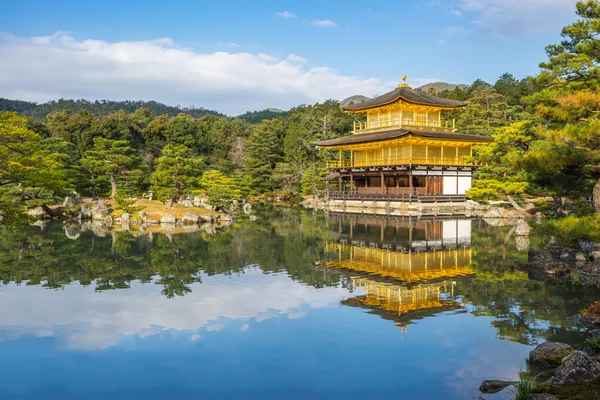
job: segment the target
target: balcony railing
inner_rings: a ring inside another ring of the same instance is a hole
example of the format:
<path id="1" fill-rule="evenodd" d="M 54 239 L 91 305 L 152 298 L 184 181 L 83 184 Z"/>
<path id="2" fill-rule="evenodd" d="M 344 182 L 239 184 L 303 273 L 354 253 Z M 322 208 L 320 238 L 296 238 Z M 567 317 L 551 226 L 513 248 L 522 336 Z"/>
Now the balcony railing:
<path id="1" fill-rule="evenodd" d="M 342 168 L 365 167 L 393 166 L 394 165 L 429 165 L 452 166 L 481 166 L 485 165 L 484 163 L 464 160 L 464 157 L 426 157 L 414 156 L 412 157 L 389 157 L 364 160 L 333 160 L 327 161 L 326 166 L 328 168 Z"/>
<path id="2" fill-rule="evenodd" d="M 411 128 L 413 129 L 430 131 L 451 132 L 455 132 L 455 120 L 435 119 L 419 119 L 407 118 L 403 119 L 391 117 L 380 117 L 376 120 L 371 120 L 367 122 L 354 121 L 354 133 L 367 133 L 381 131 L 391 129 Z"/>
<path id="3" fill-rule="evenodd" d="M 367 200 L 376 201 L 380 200 L 410 202 L 418 201 L 423 202 L 449 202 L 462 201 L 466 200 L 466 195 L 444 195 L 438 194 L 436 195 L 428 194 L 426 188 L 418 187 L 419 188 L 395 187 L 383 188 L 356 188 L 364 190 L 328 190 L 327 195 L 328 199 L 349 200 Z"/>

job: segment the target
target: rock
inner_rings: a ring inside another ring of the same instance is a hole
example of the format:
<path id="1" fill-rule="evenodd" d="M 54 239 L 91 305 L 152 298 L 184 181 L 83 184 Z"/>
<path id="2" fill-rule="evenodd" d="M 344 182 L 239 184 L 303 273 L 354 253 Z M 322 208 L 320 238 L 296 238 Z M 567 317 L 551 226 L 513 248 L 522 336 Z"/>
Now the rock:
<path id="1" fill-rule="evenodd" d="M 252 210 L 252 205 L 249 203 L 245 203 L 243 206 L 243 212 L 247 215 L 251 214 Z"/>
<path id="2" fill-rule="evenodd" d="M 92 219 L 97 220 L 104 220 L 107 215 L 109 214 L 109 210 L 104 200 L 101 199 L 94 203 L 92 207 Z"/>
<path id="3" fill-rule="evenodd" d="M 72 240 L 77 240 L 80 236 L 81 232 L 81 228 L 77 225 L 65 225 L 63 228 L 66 237 Z"/>
<path id="4" fill-rule="evenodd" d="M 181 200 L 179 204 L 185 207 L 191 207 L 193 206 L 193 202 L 189 200 Z"/>
<path id="5" fill-rule="evenodd" d="M 201 207 L 202 205 L 202 199 L 200 197 L 196 196 L 194 196 L 192 201 L 193 205 L 197 207 Z"/>
<path id="6" fill-rule="evenodd" d="M 107 234 L 107 229 L 105 225 L 101 222 L 96 220 L 92 222 L 91 229 L 95 236 L 101 237 L 105 237 Z"/>
<path id="7" fill-rule="evenodd" d="M 125 231 L 131 230 L 130 229 L 130 224 L 127 222 L 122 222 L 121 224 L 121 228 Z"/>
<path id="8" fill-rule="evenodd" d="M 183 224 L 198 224 L 199 220 L 200 222 L 200 216 L 196 213 L 192 212 L 188 212 L 183 215 L 182 220 Z"/>
<path id="9" fill-rule="evenodd" d="M 488 211 L 484 213 L 483 218 L 495 219 L 496 218 L 503 218 L 504 212 L 504 210 L 500 208 L 495 207 L 491 207 Z"/>
<path id="10" fill-rule="evenodd" d="M 600 336 L 600 329 L 594 329 L 589 332 L 589 336 L 593 338 L 593 337 L 597 337 Z"/>
<path id="11" fill-rule="evenodd" d="M 149 219 L 145 221 L 145 224 L 155 225 L 160 223 L 161 222 L 157 220 L 153 220 Z"/>
<path id="12" fill-rule="evenodd" d="M 66 197 L 65 198 L 63 204 L 64 207 L 70 207 L 75 205 L 79 203 L 79 200 L 80 199 L 68 196 Z"/>
<path id="13" fill-rule="evenodd" d="M 549 383 L 560 385 L 565 385 L 574 384 L 597 378 L 600 376 L 600 363 L 582 351 L 574 351 L 564 359 L 561 366 L 557 368 L 556 373 L 548 382 Z"/>
<path id="14" fill-rule="evenodd" d="M 543 393 L 538 393 L 530 395 L 529 394 L 528 400 L 559 400 L 558 397 L 555 396 L 551 394 Z"/>
<path id="15" fill-rule="evenodd" d="M 480 392 L 487 394 L 493 394 L 498 392 L 511 385 L 514 382 L 499 380 L 484 380 L 479 388 Z"/>
<path id="16" fill-rule="evenodd" d="M 44 219 L 51 219 L 50 217 L 44 210 L 41 206 L 28 210 L 27 214 L 39 220 Z"/>
<path id="17" fill-rule="evenodd" d="M 121 223 L 126 223 L 130 221 L 130 213 L 126 212 L 124 212 L 121 216 Z"/>
<path id="18" fill-rule="evenodd" d="M 528 224 L 525 220 L 519 220 L 516 225 L 515 235 L 518 236 L 529 236 L 530 234 L 530 228 Z"/>
<path id="19" fill-rule="evenodd" d="M 166 231 L 172 231 L 176 229 L 176 224 L 174 223 L 162 223 L 161 221 L 161 228 Z"/>
<path id="20" fill-rule="evenodd" d="M 509 210 L 503 214 L 503 218 L 507 221 L 512 225 L 515 225 L 518 221 L 523 220 L 527 220 L 531 219 L 531 216 L 518 210 Z"/>
<path id="21" fill-rule="evenodd" d="M 79 210 L 78 219 L 84 220 L 88 220 L 92 219 L 92 208 L 88 205 L 82 205 Z"/>
<path id="22" fill-rule="evenodd" d="M 529 353 L 529 359 L 531 363 L 539 364 L 554 367 L 560 365 L 562 360 L 573 351 L 573 348 L 568 344 L 553 342 L 546 342 L 539 345 Z"/>
<path id="23" fill-rule="evenodd" d="M 211 214 L 204 214 L 200 216 L 200 220 L 203 222 L 208 223 L 212 223 L 214 219 L 214 216 Z"/>
<path id="24" fill-rule="evenodd" d="M 110 227 L 112 226 L 114 221 L 112 216 L 108 215 L 107 215 L 104 220 L 106 226 Z"/>
<path id="25" fill-rule="evenodd" d="M 257 217 L 253 215 L 250 215 L 249 218 L 250 221 L 256 221 Z"/>
<path id="26" fill-rule="evenodd" d="M 174 215 L 170 214 L 166 214 L 161 217 L 160 222 L 162 224 L 175 224 L 177 220 L 177 219 Z"/>
<path id="27" fill-rule="evenodd" d="M 528 236 L 517 236 L 516 235 L 515 240 L 516 247 L 518 251 L 528 251 L 530 247 L 530 240 Z"/>
<path id="28" fill-rule="evenodd" d="M 141 212 L 140 213 L 140 220 L 141 218 L 142 222 L 144 222 L 148 219 L 149 215 L 145 212 L 143 211 Z"/>

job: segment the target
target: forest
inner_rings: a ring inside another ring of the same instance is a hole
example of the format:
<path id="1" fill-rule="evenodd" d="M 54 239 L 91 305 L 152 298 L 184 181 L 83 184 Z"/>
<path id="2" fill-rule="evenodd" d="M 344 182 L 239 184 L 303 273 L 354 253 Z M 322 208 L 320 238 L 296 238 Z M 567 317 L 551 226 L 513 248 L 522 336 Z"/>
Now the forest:
<path id="1" fill-rule="evenodd" d="M 0 128 L 0 214 L 5 218 L 21 214 L 25 207 L 56 203 L 66 196 L 75 194 L 94 198 L 106 196 L 139 196 L 151 190 L 165 204 L 188 194 L 205 193 L 216 203 L 249 196 L 280 196 L 290 198 L 323 194 L 324 164 L 334 155 L 325 150 L 319 151 L 310 143 L 350 134 L 355 117 L 344 113 L 334 99 L 311 105 L 300 105 L 286 112 L 275 110 L 252 112 L 233 118 L 209 110 L 165 106 L 155 102 L 112 102 L 60 100 L 42 105 L 1 99 Z M 472 85 L 434 94 L 442 97 L 469 101 L 469 106 L 448 116 L 457 119 L 457 132 L 478 135 L 491 135 L 496 139 L 493 144 L 476 150 L 474 157 L 485 164 L 477 173 L 474 187 L 467 193 L 475 201 L 501 200 L 507 196 L 522 197 L 542 196 L 553 199 L 543 210 L 551 216 L 572 216 L 596 219 L 600 209 L 600 1 L 589 0 L 576 3 L 578 20 L 562 29 L 562 42 L 546 46 L 547 60 L 541 62 L 539 74 L 521 80 L 506 72 L 494 84 L 477 79 Z"/>

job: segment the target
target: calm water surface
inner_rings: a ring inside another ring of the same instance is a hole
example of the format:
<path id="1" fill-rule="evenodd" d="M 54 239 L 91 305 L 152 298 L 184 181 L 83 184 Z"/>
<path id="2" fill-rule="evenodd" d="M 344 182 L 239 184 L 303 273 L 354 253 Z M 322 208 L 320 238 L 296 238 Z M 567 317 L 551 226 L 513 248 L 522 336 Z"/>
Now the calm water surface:
<path id="1" fill-rule="evenodd" d="M 0 399 L 379 399 L 469 399 L 480 396 L 477 389 L 482 379 L 515 378 L 532 346 L 545 340 L 579 341 L 577 312 L 599 296 L 599 290 L 529 280 L 523 267 L 528 243 L 516 242 L 508 227 L 493 227 L 483 220 L 409 220 L 354 216 L 327 216 L 291 209 L 262 210 L 256 222 L 245 220 L 226 230 L 172 233 L 114 232 L 53 224 L 16 231 L 0 231 Z M 500 393 L 487 399 L 509 399 L 509 393 Z M 543 239 L 531 237 L 532 246 Z"/>

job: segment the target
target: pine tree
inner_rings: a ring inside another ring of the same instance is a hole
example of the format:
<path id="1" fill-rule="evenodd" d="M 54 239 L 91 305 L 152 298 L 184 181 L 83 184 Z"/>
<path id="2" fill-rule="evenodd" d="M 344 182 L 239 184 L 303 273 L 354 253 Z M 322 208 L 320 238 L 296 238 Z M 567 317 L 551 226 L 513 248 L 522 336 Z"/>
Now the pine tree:
<path id="1" fill-rule="evenodd" d="M 92 149 L 87 151 L 81 163 L 91 174 L 90 176 L 92 180 L 97 176 L 106 176 L 110 179 L 111 187 L 111 197 L 114 197 L 117 191 L 117 179 L 135 167 L 139 159 L 135 156 L 133 148 L 131 148 L 129 142 L 125 140 L 111 140 L 97 137 L 94 141 L 94 145 Z"/>
<path id="2" fill-rule="evenodd" d="M 199 179 L 205 166 L 204 158 L 195 157 L 190 149 L 183 145 L 167 144 L 163 149 L 161 155 L 156 162 L 156 169 L 151 177 L 152 187 L 154 192 L 160 200 L 167 201 L 167 207 L 170 207 L 181 196 L 190 193 L 192 189 L 199 185 Z"/>

